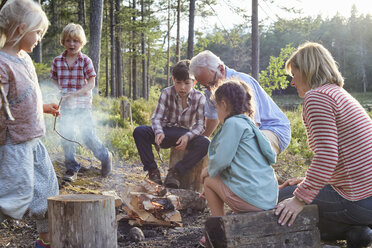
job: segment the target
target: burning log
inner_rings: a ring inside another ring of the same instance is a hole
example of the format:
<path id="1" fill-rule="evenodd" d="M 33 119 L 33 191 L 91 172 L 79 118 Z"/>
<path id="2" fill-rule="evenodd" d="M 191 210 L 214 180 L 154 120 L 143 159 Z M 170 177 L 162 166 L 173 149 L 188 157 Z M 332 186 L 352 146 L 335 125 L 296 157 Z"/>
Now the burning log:
<path id="1" fill-rule="evenodd" d="M 179 211 L 182 207 L 178 196 L 169 194 L 164 187 L 148 180 L 143 180 L 140 185 L 128 185 L 125 190 L 123 200 L 125 204 L 124 209 L 130 219 L 128 222 L 133 225 L 149 225 L 172 226 L 182 226 L 182 219 Z"/>

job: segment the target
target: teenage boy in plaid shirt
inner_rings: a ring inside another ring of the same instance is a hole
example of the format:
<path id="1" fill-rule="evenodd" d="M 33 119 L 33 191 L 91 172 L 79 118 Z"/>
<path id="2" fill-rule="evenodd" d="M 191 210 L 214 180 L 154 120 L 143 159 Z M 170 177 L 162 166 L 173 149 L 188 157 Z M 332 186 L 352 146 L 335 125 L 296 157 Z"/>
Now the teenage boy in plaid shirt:
<path id="1" fill-rule="evenodd" d="M 63 96 L 61 104 L 61 114 L 59 126 L 61 134 L 70 140 L 74 140 L 75 132 L 75 128 L 79 130 L 85 145 L 93 152 L 95 157 L 101 161 L 101 174 L 104 178 L 110 173 L 112 164 L 112 155 L 95 134 L 92 118 L 91 108 L 92 104 L 92 90 L 95 85 L 95 80 L 96 74 L 91 59 L 80 51 L 86 43 L 86 37 L 83 28 L 78 24 L 70 23 L 63 29 L 60 42 L 65 47 L 65 51 L 53 60 L 51 71 L 51 77 L 56 85 L 57 84 Z M 75 159 L 75 147 L 73 143 L 66 140 L 62 139 L 62 145 L 65 156 L 65 165 L 67 170 L 63 178 L 67 181 L 72 181 L 76 180 L 80 165 Z"/>
<path id="2" fill-rule="evenodd" d="M 159 184 L 162 184 L 160 172 L 154 159 L 152 149 L 152 145 L 158 145 L 162 148 L 169 148 L 173 146 L 180 150 L 188 149 L 188 153 L 173 168 L 169 170 L 164 183 L 166 187 L 178 188 L 180 184 L 180 178 L 207 154 L 209 143 L 209 139 L 202 135 L 204 131 L 204 107 L 206 100 L 204 94 L 192 88 L 194 79 L 189 76 L 189 60 L 184 60 L 177 63 L 172 71 L 173 86 L 163 89 L 160 96 L 157 107 L 151 119 L 151 126 L 139 126 L 134 130 L 133 135 L 145 171 L 148 171 L 149 179 Z"/>

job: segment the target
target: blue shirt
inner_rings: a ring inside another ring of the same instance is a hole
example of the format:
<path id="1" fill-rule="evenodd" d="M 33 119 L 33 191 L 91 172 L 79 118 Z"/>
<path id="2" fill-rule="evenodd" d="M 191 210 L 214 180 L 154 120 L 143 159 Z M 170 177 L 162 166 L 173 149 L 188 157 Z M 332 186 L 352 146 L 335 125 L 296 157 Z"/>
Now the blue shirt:
<path id="1" fill-rule="evenodd" d="M 244 73 L 238 72 L 225 66 L 226 75 L 226 79 L 235 77 L 247 83 L 251 88 L 253 92 L 256 103 L 255 110 L 254 120 L 259 126 L 259 130 L 269 130 L 275 133 L 279 140 L 279 144 L 281 151 L 285 150 L 289 143 L 291 138 L 291 134 L 290 123 L 286 116 L 271 98 L 263 89 L 254 78 Z M 211 93 L 206 89 L 205 94 L 207 99 L 207 103 L 205 107 L 205 117 L 209 119 L 217 119 L 218 117 L 216 108 L 214 103 L 210 99 Z"/>
<path id="2" fill-rule="evenodd" d="M 274 208 L 277 202 L 278 194 L 278 183 L 273 169 L 270 165 L 275 163 L 276 159 L 276 154 L 272 149 L 270 143 L 267 139 L 249 117 L 245 115 L 236 115 L 227 119 L 212 140 L 209 147 L 209 161 L 208 170 L 210 177 L 219 176 L 226 186 L 235 194 L 245 201 L 259 208 L 266 210 Z"/>

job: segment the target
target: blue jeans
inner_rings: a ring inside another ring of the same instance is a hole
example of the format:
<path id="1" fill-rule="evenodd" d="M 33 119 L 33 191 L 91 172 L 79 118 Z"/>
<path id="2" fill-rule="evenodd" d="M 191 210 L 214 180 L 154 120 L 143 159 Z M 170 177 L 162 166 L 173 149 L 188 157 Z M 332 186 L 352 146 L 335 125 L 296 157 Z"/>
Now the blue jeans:
<path id="1" fill-rule="evenodd" d="M 90 109 L 62 109 L 59 123 L 57 128 L 64 137 L 76 141 L 76 131 L 78 130 L 84 145 L 85 145 L 93 152 L 94 156 L 102 162 L 107 160 L 109 155 L 107 149 L 95 134 L 91 111 Z M 61 140 L 61 141 L 65 156 L 65 165 L 67 170 L 71 170 L 75 172 L 79 171 L 80 167 L 79 163 L 75 159 L 76 150 L 75 149 L 75 144 L 64 139 Z"/>
<path id="2" fill-rule="evenodd" d="M 151 126 L 139 126 L 134 129 L 133 135 L 141 160 L 144 166 L 144 170 L 147 171 L 147 170 L 157 168 L 157 164 L 156 164 L 152 150 L 152 145 L 155 144 L 155 135 Z M 189 152 L 180 161 L 175 164 L 175 168 L 179 173 L 184 174 L 203 158 L 207 154 L 210 141 L 207 137 L 200 135 L 190 140 L 189 141 L 186 148 Z M 182 136 L 190 130 L 178 127 L 164 127 L 163 130 L 165 137 L 159 147 L 166 149 L 176 145 L 177 140 Z"/>
<path id="3" fill-rule="evenodd" d="M 368 226 L 372 224 L 372 196 L 362 200 L 353 202 L 347 200 L 338 194 L 330 185 L 325 185 L 320 191 L 311 204 L 315 204 L 318 206 L 319 214 L 319 227 L 321 234 L 323 240 L 338 240 L 345 239 L 345 233 L 353 226 Z M 293 193 L 297 186 L 287 186 L 279 191 L 279 202 L 285 199 L 293 196 Z"/>

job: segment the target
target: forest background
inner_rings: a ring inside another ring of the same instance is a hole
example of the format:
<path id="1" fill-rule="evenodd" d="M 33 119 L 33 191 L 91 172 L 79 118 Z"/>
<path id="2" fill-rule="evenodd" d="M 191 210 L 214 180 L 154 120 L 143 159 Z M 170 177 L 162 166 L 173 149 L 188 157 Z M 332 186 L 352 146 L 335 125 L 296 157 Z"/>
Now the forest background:
<path id="1" fill-rule="evenodd" d="M 32 54 L 46 102 L 59 100 L 58 92 L 49 79 L 49 73 L 52 60 L 64 50 L 59 42 L 60 34 L 64 26 L 71 22 L 78 23 L 84 27 L 89 43 L 83 48 L 83 52 L 91 57 L 98 73 L 94 103 L 94 114 L 96 121 L 98 134 L 114 153 L 117 159 L 139 160 L 132 136 L 133 129 L 138 125 L 148 125 L 161 89 L 172 84 L 170 76 L 171 68 L 179 59 L 189 58 L 206 49 L 215 53 L 231 68 L 251 74 L 254 63 L 252 59 L 252 42 L 255 38 L 251 33 L 256 31 L 252 25 L 252 15 L 245 10 L 235 6 L 231 11 L 245 19 L 244 23 L 226 29 L 224 23 L 210 27 L 209 31 L 195 29 L 195 18 L 205 18 L 216 14 L 214 7 L 230 0 L 105 0 L 39 0 L 50 21 L 51 25 L 41 44 Z M 372 31 L 372 17 L 368 14 L 360 14 L 354 5 L 348 18 L 337 14 L 332 17 L 312 16 L 287 19 L 276 16 L 275 21 L 268 23 L 258 22 L 259 83 L 285 111 L 291 122 L 292 132 L 292 139 L 288 149 L 280 156 L 281 163 L 295 164 L 297 168 L 290 172 L 293 176 L 304 171 L 312 156 L 305 139 L 305 131 L 301 117 L 301 100 L 297 96 L 296 90 L 289 86 L 290 79 L 284 72 L 284 63 L 295 47 L 306 41 L 320 42 L 329 49 L 339 64 L 340 70 L 345 78 L 345 89 L 352 93 L 372 115 L 372 82 Z M 45 141 L 50 152 L 61 152 L 59 138 L 53 131 L 54 118 L 47 117 L 48 132 Z M 130 101 L 132 108 L 132 121 L 120 119 L 120 100 Z M 280 1 L 266 0 L 254 1 L 261 7 L 266 7 L 262 3 L 275 4 Z M 90 152 L 80 147 L 78 153 L 85 154 Z M 286 11 L 294 13 L 299 10 L 286 7 Z M 181 26 L 181 20 L 187 20 L 188 26 Z M 187 38 L 181 33 L 188 33 Z M 165 151 L 165 157 L 170 155 Z"/>

